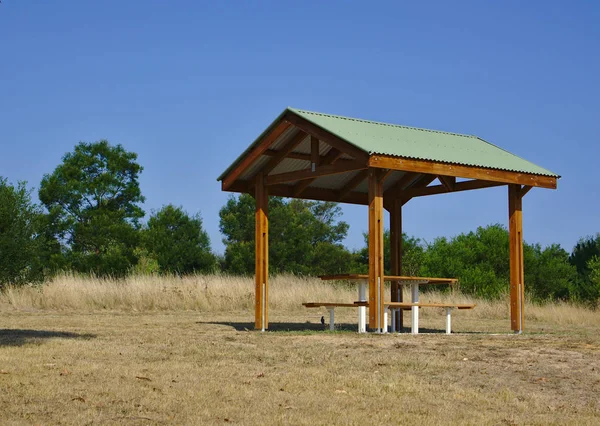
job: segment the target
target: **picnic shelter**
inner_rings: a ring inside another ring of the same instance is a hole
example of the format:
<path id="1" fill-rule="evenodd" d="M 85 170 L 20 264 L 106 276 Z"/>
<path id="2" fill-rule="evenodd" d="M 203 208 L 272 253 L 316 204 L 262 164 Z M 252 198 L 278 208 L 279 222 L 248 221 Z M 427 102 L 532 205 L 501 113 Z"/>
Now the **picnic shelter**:
<path id="1" fill-rule="evenodd" d="M 438 194 L 502 186 L 507 186 L 510 245 L 510 308 L 511 330 L 522 333 L 524 326 L 524 288 L 522 198 L 534 187 L 556 189 L 560 176 L 513 154 L 476 136 L 429 130 L 286 108 L 272 123 L 218 178 L 224 191 L 251 194 L 256 201 L 255 220 L 255 328 L 268 329 L 268 225 L 268 196 L 277 196 L 355 204 L 368 206 L 368 237 L 369 259 L 368 288 L 369 328 L 381 331 L 384 323 L 385 298 L 384 280 L 391 281 L 391 302 L 402 303 L 401 282 L 402 278 L 402 207 L 413 198 Z M 383 256 L 384 208 L 390 213 L 391 277 L 384 276 Z"/>

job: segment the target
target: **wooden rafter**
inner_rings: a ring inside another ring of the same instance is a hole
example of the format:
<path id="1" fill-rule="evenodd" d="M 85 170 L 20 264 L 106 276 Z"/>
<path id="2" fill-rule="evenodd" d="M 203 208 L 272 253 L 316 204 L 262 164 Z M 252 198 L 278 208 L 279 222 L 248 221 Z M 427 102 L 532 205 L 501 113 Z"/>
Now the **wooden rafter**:
<path id="1" fill-rule="evenodd" d="M 335 148 L 331 148 L 329 152 L 324 156 L 323 160 L 320 164 L 323 166 L 327 166 L 332 165 L 338 161 L 342 155 L 342 152 Z M 316 178 L 315 176 L 314 178 L 305 180 L 296 184 L 293 193 L 295 197 L 299 197 L 303 192 Z"/>
<path id="2" fill-rule="evenodd" d="M 410 188 L 404 192 L 403 196 L 410 198 L 439 194 L 450 192 L 457 192 L 476 189 L 494 187 L 507 185 L 505 183 L 479 180 L 472 180 L 456 183 L 452 191 L 448 191 L 448 188 L 444 185 L 436 185 L 418 188 Z"/>
<path id="3" fill-rule="evenodd" d="M 307 161 L 308 162 L 312 162 L 312 155 L 310 154 L 294 152 L 290 152 L 286 157 L 287 158 Z M 264 155 L 273 157 L 277 155 L 280 151 L 276 150 L 269 149 L 262 154 Z M 350 163 L 355 163 L 356 161 L 352 159 L 339 158 L 336 162 L 337 163 L 345 162 Z M 324 159 L 325 160 L 326 156 L 319 156 L 319 164 L 323 164 Z"/>
<path id="4" fill-rule="evenodd" d="M 265 176 L 267 175 L 287 156 L 308 136 L 304 131 L 299 131 L 296 135 L 289 140 L 283 147 L 278 150 L 276 155 L 272 157 L 269 161 L 261 171 Z"/>
<path id="5" fill-rule="evenodd" d="M 533 187 L 531 186 L 523 186 L 520 190 L 520 196 L 522 197 L 526 195 Z"/>
<path id="6" fill-rule="evenodd" d="M 351 179 L 340 191 L 337 200 L 340 201 L 344 200 L 350 193 L 368 177 L 368 170 L 363 170 Z"/>
<path id="7" fill-rule="evenodd" d="M 368 153 L 318 126 L 298 115 L 288 111 L 284 118 L 300 129 L 311 135 L 315 136 L 319 139 L 327 143 L 338 150 L 351 156 L 358 161 L 363 161 L 366 163 L 369 159 Z"/>
<path id="8" fill-rule="evenodd" d="M 423 175 L 412 185 L 411 185 L 409 189 L 405 191 L 401 194 L 402 205 L 406 204 L 412 197 L 406 194 L 407 191 L 412 189 L 415 190 L 425 188 L 438 177 L 434 175 Z"/>
<path id="9" fill-rule="evenodd" d="M 384 194 L 384 199 L 395 198 L 399 196 L 401 192 L 405 189 L 415 180 L 419 173 L 412 172 L 408 172 L 403 175 L 395 185 L 387 190 Z"/>
<path id="10" fill-rule="evenodd" d="M 246 155 L 242 159 L 236 167 L 228 173 L 228 174 L 222 181 L 222 189 L 227 190 L 243 172 L 248 167 L 262 155 L 276 139 L 291 126 L 290 122 L 283 120 L 276 124 L 272 129 L 263 139 L 260 143 L 256 146 Z"/>
<path id="11" fill-rule="evenodd" d="M 316 137 L 311 135 L 311 163 L 315 165 L 316 166 L 318 166 L 320 161 L 319 145 L 319 139 Z"/>
<path id="12" fill-rule="evenodd" d="M 359 163 L 347 164 L 344 163 L 340 164 L 320 165 L 314 172 L 311 168 L 272 175 L 266 177 L 265 180 L 266 185 L 271 185 L 316 178 L 322 176 L 333 175 L 358 170 L 362 170 L 368 168 L 364 165 Z"/>
<path id="13" fill-rule="evenodd" d="M 331 201 L 337 199 L 339 192 L 338 190 L 319 188 L 315 188 L 309 187 L 303 193 L 302 198 L 304 199 L 322 201 Z M 285 184 L 280 184 L 278 185 L 272 185 L 268 187 L 269 195 L 274 196 L 286 197 L 293 198 L 293 187 Z M 351 192 L 344 198 L 344 203 L 363 205 L 368 204 L 367 193 Z M 245 193 L 252 194 L 253 183 L 246 181 L 237 181 L 230 187 L 228 191 L 240 193 Z"/>
<path id="14" fill-rule="evenodd" d="M 368 162 L 370 167 L 393 169 L 438 175 L 451 176 L 517 184 L 555 189 L 557 186 L 557 178 L 552 176 L 539 175 L 478 167 L 444 163 L 432 161 L 402 158 L 383 155 L 372 155 Z"/>

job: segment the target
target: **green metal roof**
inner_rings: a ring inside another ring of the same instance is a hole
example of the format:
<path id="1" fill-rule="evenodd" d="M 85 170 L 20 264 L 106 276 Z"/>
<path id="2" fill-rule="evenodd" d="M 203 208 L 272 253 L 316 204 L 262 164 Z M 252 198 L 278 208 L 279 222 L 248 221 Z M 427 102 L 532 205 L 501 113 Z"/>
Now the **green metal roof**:
<path id="1" fill-rule="evenodd" d="M 476 136 L 459 134 L 370 121 L 288 108 L 288 109 L 370 154 L 378 154 L 458 164 L 548 176 L 560 177 L 554 173 L 517 156 L 490 143 Z"/>
<path id="2" fill-rule="evenodd" d="M 410 127 L 301 110 L 288 107 L 277 118 L 229 167 L 217 180 L 222 180 L 262 139 L 288 111 L 300 116 L 327 131 L 370 154 L 377 154 L 457 164 L 547 176 L 559 178 L 560 176 L 475 136 Z"/>

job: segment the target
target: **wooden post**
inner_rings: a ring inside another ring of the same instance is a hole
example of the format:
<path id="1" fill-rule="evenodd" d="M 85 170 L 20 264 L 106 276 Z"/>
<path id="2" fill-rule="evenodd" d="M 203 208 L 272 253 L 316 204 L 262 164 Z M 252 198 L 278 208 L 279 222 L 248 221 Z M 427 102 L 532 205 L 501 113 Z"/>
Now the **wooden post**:
<path id="1" fill-rule="evenodd" d="M 383 182 L 380 178 L 379 171 L 371 168 L 368 175 L 369 219 L 369 233 L 368 237 L 369 255 L 369 328 L 383 331 L 384 317 L 384 260 L 383 256 L 384 252 L 383 243 Z"/>
<path id="2" fill-rule="evenodd" d="M 402 218 L 401 211 L 402 207 L 400 199 L 394 198 L 390 204 L 390 255 L 391 275 L 402 276 Z M 397 281 L 393 281 L 391 285 L 391 302 L 403 302 L 403 297 L 402 288 Z M 397 331 L 402 331 L 403 325 L 403 310 L 399 309 L 392 313 L 396 317 L 391 322 L 396 324 Z"/>
<path id="3" fill-rule="evenodd" d="M 523 248 L 522 221 L 522 197 L 520 191 L 520 185 L 511 184 L 508 186 L 509 204 L 509 231 L 510 275 L 510 299 L 511 329 L 516 332 L 521 333 L 524 329 L 524 271 Z"/>
<path id="4" fill-rule="evenodd" d="M 263 331 L 268 329 L 268 195 L 267 188 L 264 183 L 264 175 L 261 173 L 256 176 L 255 193 L 256 206 L 255 213 L 255 328 Z"/>

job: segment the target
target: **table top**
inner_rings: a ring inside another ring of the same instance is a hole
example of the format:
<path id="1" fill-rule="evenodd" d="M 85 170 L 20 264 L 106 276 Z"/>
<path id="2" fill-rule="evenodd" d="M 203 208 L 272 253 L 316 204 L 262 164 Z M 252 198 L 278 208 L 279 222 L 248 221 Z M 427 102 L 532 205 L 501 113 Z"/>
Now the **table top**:
<path id="1" fill-rule="evenodd" d="M 402 283 L 434 284 L 453 284 L 457 282 L 458 279 L 452 278 L 419 277 L 384 275 L 384 281 L 398 281 Z M 348 281 L 369 280 L 369 274 L 339 274 L 337 275 L 327 275 L 319 276 L 320 279 L 325 280 L 350 280 Z"/>

